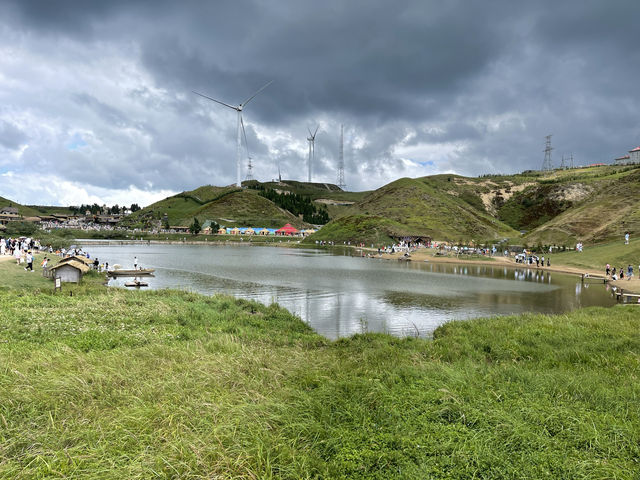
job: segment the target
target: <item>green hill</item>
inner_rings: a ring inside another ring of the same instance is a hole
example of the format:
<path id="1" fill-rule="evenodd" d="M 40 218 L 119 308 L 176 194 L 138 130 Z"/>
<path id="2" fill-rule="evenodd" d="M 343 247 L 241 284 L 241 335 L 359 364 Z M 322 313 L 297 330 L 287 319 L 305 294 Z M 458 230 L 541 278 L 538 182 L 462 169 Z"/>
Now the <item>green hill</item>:
<path id="1" fill-rule="evenodd" d="M 241 190 L 234 186 L 226 187 L 203 186 L 191 191 L 186 191 L 157 202 L 129 216 L 123 220 L 122 225 L 130 227 L 135 226 L 149 227 L 161 221 L 166 213 L 170 226 L 187 226 L 192 223 L 195 216 L 201 221 L 210 220 L 226 226 L 282 227 L 286 222 L 298 227 L 308 226 L 298 218 L 285 210 L 279 208 L 272 202 L 259 195 L 257 190 L 246 189 Z"/>
<path id="2" fill-rule="evenodd" d="M 348 209 L 347 214 L 334 220 L 313 236 L 311 240 L 363 241 L 374 242 L 392 237 L 407 236 L 429 236 L 435 239 L 458 241 L 482 240 L 515 236 L 515 231 L 486 212 L 479 196 L 455 181 L 453 176 L 439 176 L 415 179 L 405 178 L 393 182 L 371 193 Z"/>
<path id="3" fill-rule="evenodd" d="M 640 210 L 638 206 L 640 198 L 640 166 L 622 168 L 600 167 L 599 175 L 595 176 L 592 172 L 579 172 L 572 176 L 561 176 L 549 180 L 549 184 L 543 186 L 555 188 L 548 197 L 557 204 L 569 204 L 561 212 L 546 221 L 540 221 L 538 226 L 525 236 L 529 244 L 546 243 L 569 244 L 579 241 L 590 243 L 598 243 L 622 237 L 626 231 L 634 233 L 640 232 Z M 565 195 L 558 195 L 559 191 Z"/>
<path id="4" fill-rule="evenodd" d="M 38 211 L 31 207 L 22 205 L 16 202 L 7 199 L 0 196 L 0 208 L 7 207 L 17 207 L 19 214 L 25 217 L 29 217 L 41 215 Z"/>

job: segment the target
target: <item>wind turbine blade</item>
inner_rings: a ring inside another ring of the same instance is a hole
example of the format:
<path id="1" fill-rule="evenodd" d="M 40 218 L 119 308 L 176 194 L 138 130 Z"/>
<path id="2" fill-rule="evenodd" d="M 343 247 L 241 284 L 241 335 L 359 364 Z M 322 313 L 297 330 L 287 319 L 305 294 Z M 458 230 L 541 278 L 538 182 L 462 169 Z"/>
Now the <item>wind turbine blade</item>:
<path id="1" fill-rule="evenodd" d="M 210 100 L 217 103 L 225 106 L 235 110 L 236 110 L 237 112 L 238 108 L 237 106 L 233 106 L 226 103 L 222 102 L 210 97 L 200 93 L 193 91 L 191 92 L 194 93 L 200 96 Z"/>
<path id="2" fill-rule="evenodd" d="M 245 142 L 246 149 L 247 153 L 247 157 L 250 158 L 246 133 L 243 120 L 241 116 L 241 125 L 244 138 Z"/>
<path id="3" fill-rule="evenodd" d="M 312 137 L 315 139 L 316 134 L 319 128 L 319 124 L 316 128 Z"/>
<path id="4" fill-rule="evenodd" d="M 256 96 L 262 91 L 266 88 L 272 83 L 273 83 L 273 79 L 272 81 L 270 81 L 262 87 L 250 97 L 241 104 L 243 107 L 247 104 Z"/>
<path id="5" fill-rule="evenodd" d="M 313 135 L 311 132 L 310 128 L 308 126 L 308 131 L 311 138 Z"/>

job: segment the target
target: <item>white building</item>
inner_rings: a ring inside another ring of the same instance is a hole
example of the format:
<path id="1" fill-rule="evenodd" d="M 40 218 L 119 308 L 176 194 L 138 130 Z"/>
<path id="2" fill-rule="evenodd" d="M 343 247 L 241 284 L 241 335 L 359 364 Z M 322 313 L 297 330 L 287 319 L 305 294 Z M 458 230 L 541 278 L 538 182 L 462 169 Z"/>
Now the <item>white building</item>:
<path id="1" fill-rule="evenodd" d="M 629 151 L 629 162 L 632 163 L 640 163 L 640 146 L 637 147 Z"/>

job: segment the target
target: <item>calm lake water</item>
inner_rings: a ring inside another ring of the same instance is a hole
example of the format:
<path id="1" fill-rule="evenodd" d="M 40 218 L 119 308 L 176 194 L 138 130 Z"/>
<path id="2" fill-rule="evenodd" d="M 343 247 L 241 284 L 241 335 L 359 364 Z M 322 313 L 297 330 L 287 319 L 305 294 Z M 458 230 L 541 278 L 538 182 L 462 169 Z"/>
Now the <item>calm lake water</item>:
<path id="1" fill-rule="evenodd" d="M 349 253 L 333 254 L 324 250 L 269 247 L 185 245 L 96 245 L 79 241 L 92 256 L 110 265 L 119 264 L 124 268 L 132 268 L 134 255 L 138 257 L 140 267 L 156 268 L 155 277 L 147 279 L 150 288 L 176 288 L 207 294 L 224 293 L 269 304 L 276 302 L 301 318 L 321 334 L 332 339 L 363 332 L 384 332 L 399 336 L 413 335 L 430 336 L 435 328 L 448 320 L 529 312 L 559 313 L 587 306 L 611 306 L 616 302 L 603 284 L 582 284 L 578 277 L 526 268 L 513 269 L 500 266 L 466 266 L 420 262 L 401 262 L 353 256 Z M 109 285 L 122 285 L 128 279 L 113 279 Z"/>

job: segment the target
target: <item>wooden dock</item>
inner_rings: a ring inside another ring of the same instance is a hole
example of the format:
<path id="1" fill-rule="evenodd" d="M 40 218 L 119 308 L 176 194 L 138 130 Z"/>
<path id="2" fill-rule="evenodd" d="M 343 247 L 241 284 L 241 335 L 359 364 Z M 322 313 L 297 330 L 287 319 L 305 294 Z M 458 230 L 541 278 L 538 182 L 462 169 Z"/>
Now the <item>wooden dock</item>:
<path id="1" fill-rule="evenodd" d="M 609 278 L 605 276 L 588 274 L 589 273 L 583 273 L 581 276 L 581 280 L 583 284 L 585 281 L 589 282 L 594 281 L 594 283 L 607 283 L 609 280 Z"/>
<path id="2" fill-rule="evenodd" d="M 623 303 L 636 304 L 640 304 L 640 294 L 630 293 L 625 293 L 623 289 L 618 289 L 620 290 L 615 291 L 616 300 L 619 302 L 624 301 L 625 297 L 627 299 L 638 299 L 633 303 L 629 302 L 625 302 Z"/>

